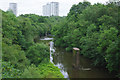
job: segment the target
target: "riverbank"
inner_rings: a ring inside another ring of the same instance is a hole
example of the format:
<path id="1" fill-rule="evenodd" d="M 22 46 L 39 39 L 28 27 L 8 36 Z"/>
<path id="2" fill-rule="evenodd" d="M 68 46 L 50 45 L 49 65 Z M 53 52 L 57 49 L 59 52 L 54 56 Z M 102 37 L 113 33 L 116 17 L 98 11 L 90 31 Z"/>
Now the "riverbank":
<path id="1" fill-rule="evenodd" d="M 92 63 L 92 61 L 91 61 L 85 57 L 81 55 L 79 57 L 79 65 L 81 69 L 82 70 L 80 70 L 73 68 L 72 64 L 76 62 L 74 62 L 74 57 L 72 52 L 68 52 L 64 50 L 66 49 L 61 48 L 57 48 L 56 46 L 56 50 L 53 55 L 53 61 L 55 65 L 59 65 L 62 72 L 63 70 L 67 75 L 68 73 L 69 78 L 115 78 L 115 76 L 111 74 L 109 74 L 107 70 L 101 68 L 97 68 L 91 65 Z M 92 70 L 87 70 L 85 69 L 89 68 Z"/>
<path id="2" fill-rule="evenodd" d="M 119 17 L 116 13 L 120 13 L 120 7 L 115 5 L 114 3 L 109 3 L 105 5 L 103 4 L 95 4 L 91 5 L 91 3 L 87 2 L 81 2 L 77 4 L 72 6 L 66 18 L 62 20 L 62 22 L 57 25 L 53 26 L 51 31 L 54 36 L 55 34 L 54 39 L 55 44 L 57 47 L 61 47 L 66 49 L 66 51 L 72 51 L 73 47 L 76 47 L 80 49 L 80 54 L 92 60 L 93 61 L 93 65 L 98 67 L 98 66 L 104 69 L 105 67 L 109 72 L 110 74 L 115 73 L 116 77 L 120 77 L 120 27 L 118 23 Z"/>
<path id="3" fill-rule="evenodd" d="M 74 66 L 72 66 L 75 62 L 74 57 L 72 52 L 68 52 L 64 49 L 62 48 L 54 47 L 54 43 L 51 39 L 50 41 L 49 38 L 45 38 L 39 41 L 46 43 L 44 44 L 49 44 L 50 48 L 50 62 L 54 64 L 54 66 L 57 66 L 60 70 L 60 71 L 64 76 L 64 78 L 69 78 L 67 79 L 72 78 L 114 78 L 116 77 L 111 74 L 109 74 L 107 70 L 100 68 L 94 67 L 96 66 L 91 65 L 92 63 L 92 61 L 81 55 L 79 57 L 79 70 L 78 70 L 72 67 Z"/>
<path id="4" fill-rule="evenodd" d="M 53 41 L 52 43 L 53 38 L 45 37 L 44 38 L 40 38 L 40 39 L 39 43 L 43 43 L 47 45 L 48 47 L 49 45 L 50 51 L 50 61 L 51 67 L 56 68 L 54 69 L 49 69 L 53 71 L 50 71 L 55 73 L 55 76 L 54 74 L 51 76 L 54 76 L 49 78 L 65 78 L 63 74 L 61 72 L 60 68 L 58 66 L 54 65 L 53 60 L 53 54 L 55 51 L 53 47 L 54 47 Z M 46 66 L 47 66 L 47 65 L 46 64 Z"/>

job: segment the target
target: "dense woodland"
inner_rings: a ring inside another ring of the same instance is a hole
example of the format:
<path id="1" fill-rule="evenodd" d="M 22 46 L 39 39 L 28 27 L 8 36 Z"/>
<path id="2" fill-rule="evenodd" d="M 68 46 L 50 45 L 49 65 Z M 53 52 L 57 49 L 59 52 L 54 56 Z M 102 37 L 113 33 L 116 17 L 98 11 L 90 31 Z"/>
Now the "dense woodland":
<path id="1" fill-rule="evenodd" d="M 17 17 L 13 14 L 10 12 L 6 12 L 2 11 L 2 77 L 5 78 L 62 78 L 64 77 L 58 68 L 53 65 L 55 64 L 50 63 L 50 60 L 49 46 L 43 43 L 43 42 L 38 43 L 37 44 L 36 39 L 46 35 L 46 34 L 50 33 L 50 29 L 52 25 L 51 22 L 55 23 L 60 20 L 55 20 L 58 19 L 58 18 L 61 19 L 60 17 L 51 17 L 53 18 L 44 17 L 33 14 L 31 14 L 21 15 Z"/>
<path id="2" fill-rule="evenodd" d="M 49 50 L 49 46 L 43 43 L 39 43 L 35 40 L 37 39 L 46 35 L 46 34 L 50 34 L 54 35 L 54 38 L 55 46 L 65 48 L 67 52 L 68 51 L 72 51 L 72 47 L 76 47 L 80 48 L 80 55 L 82 55 L 92 60 L 94 66 L 106 68 L 110 73 L 115 73 L 116 77 L 120 76 L 120 20 L 120 16 L 119 18 L 120 12 L 120 7 L 117 6 L 113 4 L 109 4 L 105 5 L 101 4 L 97 4 L 91 5 L 91 3 L 87 2 L 82 2 L 84 3 L 80 3 L 76 5 L 73 5 L 69 12 L 67 17 L 61 17 L 55 16 L 49 17 L 37 16 L 39 15 L 31 14 L 21 15 L 17 17 L 13 14 L 10 12 L 6 12 L 2 11 L 2 68 L 2 72 L 3 78 L 62 78 L 64 77 L 58 68 L 53 65 L 49 60 L 49 54 L 50 56 Z"/>
<path id="3" fill-rule="evenodd" d="M 120 76 L 120 7 L 112 3 L 110 4 L 105 5 L 97 3 L 97 4 L 92 5 L 88 2 L 84 2 L 76 5 L 73 5 L 67 17 L 61 22 L 52 28 L 52 33 L 55 35 L 54 40 L 56 46 L 65 48 L 68 51 L 72 51 L 73 46 L 74 47 L 76 47 L 80 48 L 80 54 L 91 59 L 93 62 L 92 66 L 93 65 L 99 67 L 107 68 L 109 72 L 114 73 L 118 76 Z"/>

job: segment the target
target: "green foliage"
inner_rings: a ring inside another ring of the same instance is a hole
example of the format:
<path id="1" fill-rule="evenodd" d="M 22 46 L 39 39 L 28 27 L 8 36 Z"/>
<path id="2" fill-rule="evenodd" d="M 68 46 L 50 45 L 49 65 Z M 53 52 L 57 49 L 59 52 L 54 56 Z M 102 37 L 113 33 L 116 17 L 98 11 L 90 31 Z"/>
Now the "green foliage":
<path id="1" fill-rule="evenodd" d="M 72 6 L 68 15 L 67 18 L 69 20 L 76 21 L 74 22 L 78 21 L 79 14 L 81 14 L 83 10 L 87 7 L 91 5 L 91 3 L 87 2 L 83 2 L 82 4 L 81 1 L 78 5 L 74 5 Z"/>
<path id="2" fill-rule="evenodd" d="M 2 62 L 2 78 L 20 78 L 20 77 L 22 73 L 19 69 L 16 69 L 12 66 L 10 62 Z"/>
<path id="3" fill-rule="evenodd" d="M 58 25 L 62 20 L 64 20 L 65 17 L 53 16 L 51 17 L 47 17 L 46 20 L 46 26 L 49 26 L 48 29 L 49 27 L 48 34 L 50 34 L 53 27 Z"/>
<path id="4" fill-rule="evenodd" d="M 49 63 L 46 63 L 42 64 L 44 63 L 40 64 L 37 68 L 36 66 L 32 64 L 32 65 L 25 69 L 21 77 L 22 78 L 63 78 L 65 77 L 61 74 L 63 73 L 60 73 L 60 69 L 59 68 L 54 66 L 53 64 L 48 62 Z"/>
<path id="5" fill-rule="evenodd" d="M 33 38 L 33 39 L 36 38 L 36 36 L 42 36 L 45 35 L 46 32 L 49 30 L 47 25 L 47 27 L 45 23 L 47 22 L 45 17 L 39 16 L 34 14 L 26 14 L 26 15 L 21 15 L 21 16 L 19 16 L 19 17 L 21 20 L 20 20 L 22 22 L 23 25 L 26 24 L 27 27 L 26 28 L 29 27 L 29 29 L 27 29 L 27 32 L 26 29 L 23 27 L 23 28 L 25 31 L 24 32 L 26 31 L 26 33 L 28 33 L 30 35 L 31 34 Z M 26 37 L 29 36 L 26 34 Z M 32 39 L 30 39 L 31 41 Z M 24 23 L 27 22 L 27 23 Z M 26 19 L 28 19 L 26 20 Z M 28 22 L 30 22 L 28 23 Z M 30 24 L 28 25 L 28 24 Z M 29 26 L 29 25 L 31 25 Z M 25 20 L 24 19 L 25 19 Z M 30 28 L 31 27 L 31 28 Z M 29 38 L 28 38 L 29 39 Z"/>
<path id="6" fill-rule="evenodd" d="M 80 48 L 80 53 L 85 56 L 93 60 L 93 64 L 96 66 L 103 66 L 107 68 L 110 72 L 114 72 L 119 75 L 118 76 L 119 78 L 120 70 L 120 25 L 119 27 L 120 21 L 120 16 L 119 18 L 120 11 L 120 7 L 113 4 L 104 5 L 102 4 L 96 4 L 92 5 L 88 2 L 82 2 L 84 3 L 80 3 L 76 5 L 73 5 L 67 17 L 60 17 L 56 16 L 48 17 L 44 17 L 33 14 L 31 14 L 21 15 L 17 17 L 9 11 L 7 12 L 2 11 L 2 42 L 3 40 L 2 45 L 3 46 L 2 50 L 3 54 L 2 55 L 4 63 L 3 64 L 3 73 L 2 75 L 6 78 L 16 78 L 21 76 L 22 78 L 53 78 L 63 78 L 63 75 L 61 74 L 59 69 L 55 67 L 54 66 L 53 64 L 49 63 L 49 47 L 42 43 L 36 43 L 38 38 L 47 35 L 45 34 L 50 34 L 54 35 L 54 38 L 55 46 L 61 47 L 65 47 L 66 51 L 71 51 L 73 47 L 77 47 Z M 28 66 L 30 62 L 32 65 Z M 22 70 L 23 71 L 22 77 L 21 75 Z"/>
<path id="7" fill-rule="evenodd" d="M 22 51 L 19 45 L 14 45 L 10 46 L 4 43 L 2 45 L 3 49 L 2 47 L 2 57 L 3 61 L 11 62 L 11 63 L 14 67 L 19 69 L 22 70 L 27 66 L 29 65 L 29 63 L 28 59 L 27 59 L 24 51 Z"/>
<path id="8" fill-rule="evenodd" d="M 40 73 L 43 78 L 64 78 L 64 77 L 60 71 L 61 70 L 57 67 L 53 65 L 55 64 L 49 63 L 43 63 L 45 64 L 41 64 L 38 66 L 39 70 Z"/>
<path id="9" fill-rule="evenodd" d="M 27 67 L 24 71 L 21 76 L 21 78 L 42 78 L 40 73 L 38 67 L 36 67 L 36 66 L 32 64 L 31 66 Z"/>
<path id="10" fill-rule="evenodd" d="M 120 21 L 119 23 L 120 16 L 119 18 L 120 11 L 120 7 L 113 4 L 104 5 L 102 4 L 98 4 L 90 5 L 89 2 L 85 2 L 87 3 L 80 3 L 77 5 L 73 5 L 68 15 L 64 22 L 62 22 L 56 26 L 53 27 L 53 35 L 55 35 L 54 40 L 56 46 L 60 47 L 64 47 L 66 50 L 67 51 L 71 51 L 73 47 L 77 47 L 80 48 L 80 53 L 85 56 L 93 60 L 93 64 L 96 66 L 100 67 L 102 66 L 107 68 L 110 72 L 114 72 L 118 74 L 120 74 L 119 67 L 120 69 L 120 45 L 120 25 L 119 27 Z"/>
<path id="11" fill-rule="evenodd" d="M 27 56 L 27 57 L 31 62 L 32 63 L 36 65 L 37 65 L 42 62 L 49 62 L 49 47 L 44 44 L 40 44 L 38 43 L 34 45 L 29 48 L 26 56 Z"/>
<path id="12" fill-rule="evenodd" d="M 46 17 L 39 16 L 34 14 L 30 14 L 22 15 L 18 17 L 17 17 L 13 14 L 10 12 L 3 12 L 2 10 L 2 15 L 3 15 L 2 19 L 2 23 L 3 37 L 3 41 L 9 43 L 10 40 L 11 42 L 11 44 L 16 44 L 20 45 L 23 50 L 27 50 L 31 45 L 33 45 L 34 42 L 36 38 L 46 35 L 47 32 L 50 32 L 49 25 L 51 22 L 48 23 L 47 19 L 48 20 Z"/>
<path id="13" fill-rule="evenodd" d="M 57 17 L 53 17 L 47 18 L 49 17 L 44 17 L 33 14 L 31 14 L 21 15 L 17 17 L 9 11 L 7 12 L 2 11 L 2 35 L 1 34 L 0 36 L 2 36 L 2 42 L 1 41 L 2 49 L 2 59 L 3 63 L 2 67 L 3 73 L 2 71 L 3 78 L 41 78 L 50 77 L 48 78 L 57 77 L 62 77 L 63 79 L 63 75 L 60 72 L 58 68 L 54 67 L 55 66 L 50 63 L 48 63 L 49 61 L 49 47 L 46 45 L 42 43 L 36 43 L 38 38 L 39 38 L 46 35 L 46 34 L 51 33 L 50 30 L 51 30 L 51 26 L 55 25 L 61 18 Z M 41 62 L 41 66 L 44 63 L 44 65 L 49 66 L 57 71 L 52 71 L 48 69 L 50 67 L 46 67 L 43 69 L 41 70 L 41 67 L 40 68 L 35 66 L 36 65 L 38 66 Z M 49 70 L 44 73 L 45 72 L 40 73 L 43 70 Z M 52 20 L 55 21 L 53 24 L 51 24 Z M 31 63 L 32 65 L 29 64 Z M 1 31 L 1 27 L 0 29 Z"/>
<path id="14" fill-rule="evenodd" d="M 16 43 L 16 41 L 15 41 L 17 38 L 16 34 L 17 36 L 17 29 L 15 28 L 19 25 L 17 25 L 18 21 L 14 14 L 13 14 L 9 12 L 2 12 L 2 28 L 3 32 L 2 33 L 3 37 L 5 37 L 9 39 L 10 40 L 12 40 L 12 43 Z"/>

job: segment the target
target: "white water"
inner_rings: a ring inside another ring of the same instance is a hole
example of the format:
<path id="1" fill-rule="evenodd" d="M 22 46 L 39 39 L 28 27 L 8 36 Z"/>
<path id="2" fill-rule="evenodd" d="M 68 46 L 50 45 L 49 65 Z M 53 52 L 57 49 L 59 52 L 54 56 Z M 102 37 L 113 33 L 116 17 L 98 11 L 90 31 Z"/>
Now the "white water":
<path id="1" fill-rule="evenodd" d="M 64 76 L 64 78 L 68 78 L 68 80 L 69 80 L 69 78 L 68 74 L 64 69 L 64 68 L 63 64 L 59 63 L 54 66 L 57 66 L 59 69 L 60 67 L 60 71 Z M 53 62 L 53 58 L 52 53 L 53 55 L 55 51 L 54 46 L 54 42 L 52 40 L 50 43 L 50 62 L 54 64 Z"/>
<path id="2" fill-rule="evenodd" d="M 42 40 L 53 40 L 53 38 L 42 38 L 44 39 L 39 39 Z"/>
<path id="3" fill-rule="evenodd" d="M 53 59 L 52 55 L 55 51 L 53 47 L 54 44 L 51 40 L 50 45 L 50 62 L 53 63 Z"/>

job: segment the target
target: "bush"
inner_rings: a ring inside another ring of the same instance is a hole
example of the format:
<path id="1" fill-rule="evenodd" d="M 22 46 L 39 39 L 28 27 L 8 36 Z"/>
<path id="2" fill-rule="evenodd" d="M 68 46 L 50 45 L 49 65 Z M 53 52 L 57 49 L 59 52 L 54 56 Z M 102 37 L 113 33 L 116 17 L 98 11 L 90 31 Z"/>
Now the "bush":
<path id="1" fill-rule="evenodd" d="M 49 47 L 42 43 L 40 44 L 38 43 L 34 45 L 29 48 L 27 53 L 27 57 L 31 62 L 32 63 L 36 65 L 37 65 L 42 62 L 49 62 Z"/>
<path id="2" fill-rule="evenodd" d="M 64 77 L 60 71 L 61 70 L 57 67 L 56 67 L 51 63 L 45 63 L 43 64 L 44 63 L 40 64 L 37 68 L 36 66 L 32 64 L 32 65 L 25 69 L 21 77 L 24 78 L 64 78 Z"/>
<path id="3" fill-rule="evenodd" d="M 12 65 L 16 68 L 22 70 L 28 65 L 29 65 L 29 63 L 28 59 L 27 59 L 24 51 L 22 51 L 19 45 L 13 45 L 9 46 L 9 45 L 3 42 L 2 45 L 3 49 L 2 47 L 2 60 L 4 61 L 11 62 Z"/>
<path id="4" fill-rule="evenodd" d="M 38 69 L 33 63 L 32 65 L 26 68 L 23 73 L 21 77 L 22 78 L 42 78 Z"/>
<path id="5" fill-rule="evenodd" d="M 60 71 L 61 70 L 57 67 L 53 65 L 55 64 L 49 63 L 43 63 L 45 64 L 41 64 L 38 66 L 40 74 L 41 74 L 42 78 L 64 78 L 64 77 Z"/>
<path id="6" fill-rule="evenodd" d="M 12 66 L 10 62 L 2 62 L 2 78 L 20 78 L 21 74 L 21 71 L 19 69 L 15 69 L 13 66 L 13 64 Z"/>

